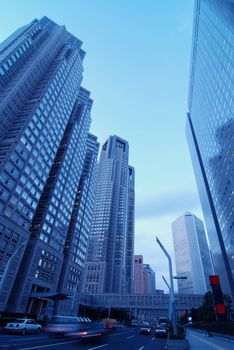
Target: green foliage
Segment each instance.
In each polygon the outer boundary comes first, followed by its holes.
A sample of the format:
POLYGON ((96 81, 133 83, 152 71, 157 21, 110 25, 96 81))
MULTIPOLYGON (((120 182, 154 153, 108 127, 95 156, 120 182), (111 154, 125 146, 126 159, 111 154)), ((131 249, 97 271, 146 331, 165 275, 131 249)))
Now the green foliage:
MULTIPOLYGON (((192 316, 193 323, 195 321, 199 321, 212 322, 216 320, 216 316, 215 314, 212 294, 210 291, 204 294, 204 301, 202 306, 196 309, 192 308, 190 313, 189 316, 192 316)), ((228 315, 232 310, 232 300, 229 295, 225 294, 223 296, 226 312, 228 315)))
MULTIPOLYGON (((216 317, 215 316, 213 300, 211 292, 207 292, 204 296, 204 301, 202 306, 196 309, 193 308, 193 313, 191 309, 191 316, 195 315, 196 313, 196 321, 205 321, 210 322, 215 321, 216 317), (195 310, 197 311, 194 311, 195 310)), ((194 321, 195 321, 194 317, 193 320, 194 321)))

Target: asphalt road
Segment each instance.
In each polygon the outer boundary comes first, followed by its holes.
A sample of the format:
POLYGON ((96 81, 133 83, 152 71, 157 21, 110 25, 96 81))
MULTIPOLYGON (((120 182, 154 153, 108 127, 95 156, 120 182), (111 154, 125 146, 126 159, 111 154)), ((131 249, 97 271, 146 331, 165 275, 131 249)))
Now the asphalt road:
POLYGON ((151 335, 139 335, 139 329, 128 329, 119 333, 113 333, 98 341, 93 340, 88 342, 72 339, 58 338, 54 339, 47 336, 47 334, 35 335, 28 335, 24 336, 18 335, 0 335, 0 349, 3 350, 49 350, 61 349, 62 350, 73 349, 88 350, 152 350, 164 350, 166 340, 164 339, 154 337, 154 333, 152 330, 151 335))

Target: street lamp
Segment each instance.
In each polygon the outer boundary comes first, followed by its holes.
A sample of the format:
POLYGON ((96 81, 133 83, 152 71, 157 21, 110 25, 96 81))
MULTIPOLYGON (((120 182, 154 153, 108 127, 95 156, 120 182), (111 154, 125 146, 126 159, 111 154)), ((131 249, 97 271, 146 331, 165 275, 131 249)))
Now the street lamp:
POLYGON ((163 275, 162 274, 162 278, 167 286, 169 290, 169 306, 168 311, 169 317, 168 317, 170 321, 171 319, 171 312, 172 314, 171 305, 171 288, 169 284, 163 275))
POLYGON ((7 278, 7 274, 10 267, 11 262, 12 262, 15 257, 24 247, 26 243, 24 242, 19 245, 19 246, 11 256, 8 260, 7 265, 6 263, 4 271, 2 275, 1 277, 0 275, 0 289, 2 289, 6 278, 7 278))
POLYGON ((176 321, 175 302, 174 287, 173 283, 172 266, 171 256, 170 258, 170 256, 160 241, 156 235, 156 241, 159 245, 162 250, 166 256, 168 260, 169 269, 170 285, 170 291, 171 313, 171 320, 173 328, 174 334, 177 335, 177 326, 176 321))
POLYGON ((171 288, 164 276, 162 274, 162 278, 167 286, 169 290, 170 293, 171 288))

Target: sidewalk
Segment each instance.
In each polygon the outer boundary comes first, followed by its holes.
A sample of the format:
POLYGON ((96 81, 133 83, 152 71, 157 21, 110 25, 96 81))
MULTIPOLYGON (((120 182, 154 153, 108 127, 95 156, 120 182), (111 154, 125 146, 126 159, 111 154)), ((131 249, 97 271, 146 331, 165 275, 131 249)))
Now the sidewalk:
POLYGON ((186 334, 186 338, 189 342, 190 350, 233 350, 234 348, 234 337, 232 336, 228 336, 221 334, 216 334, 212 333, 211 338, 207 332, 201 330, 199 331, 188 329, 186 334))

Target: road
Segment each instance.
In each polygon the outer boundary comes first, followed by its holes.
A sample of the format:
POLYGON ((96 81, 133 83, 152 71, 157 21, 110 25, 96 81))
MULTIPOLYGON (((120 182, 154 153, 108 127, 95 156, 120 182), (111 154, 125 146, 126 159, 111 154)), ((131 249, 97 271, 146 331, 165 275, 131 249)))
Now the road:
POLYGON ((92 341, 86 342, 69 339, 60 338, 54 339, 49 338, 46 334, 21 336, 22 335, 0 335, 0 349, 3 350, 53 350, 57 349, 60 350, 78 350, 117 350, 164 350, 166 339, 155 339, 153 331, 152 331, 151 335, 139 335, 139 329, 128 329, 119 333, 114 333, 110 334, 103 339, 96 342, 92 341))

